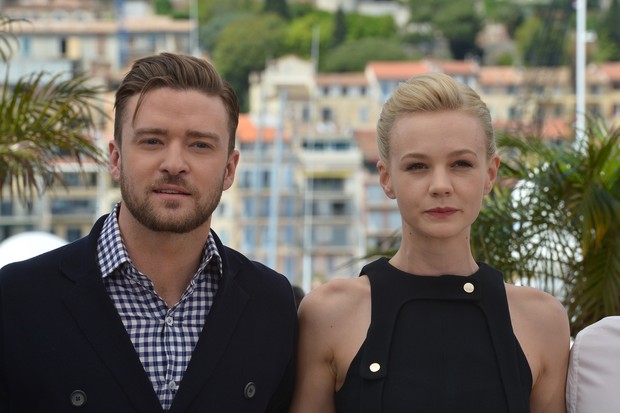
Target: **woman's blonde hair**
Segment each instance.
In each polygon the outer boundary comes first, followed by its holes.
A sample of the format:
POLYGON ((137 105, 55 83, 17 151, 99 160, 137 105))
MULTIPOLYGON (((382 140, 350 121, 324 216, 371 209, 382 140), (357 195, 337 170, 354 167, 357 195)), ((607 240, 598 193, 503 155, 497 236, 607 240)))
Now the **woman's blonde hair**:
POLYGON ((485 132, 487 152, 487 157, 491 158, 496 151, 495 138, 490 114, 486 105, 475 91, 467 85, 458 82, 450 76, 440 73, 430 73, 412 77, 398 86, 392 95, 383 106, 381 114, 377 124, 377 142, 380 158, 384 163, 389 164, 390 142, 390 135, 396 121, 405 115, 424 112, 461 111, 477 118, 480 122, 485 132))

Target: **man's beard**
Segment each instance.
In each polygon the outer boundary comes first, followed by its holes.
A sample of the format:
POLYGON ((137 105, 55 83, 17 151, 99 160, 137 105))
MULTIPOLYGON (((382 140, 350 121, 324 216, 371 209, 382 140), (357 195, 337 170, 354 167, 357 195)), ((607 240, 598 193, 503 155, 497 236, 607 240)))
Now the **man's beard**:
MULTIPOLYGON (((218 188, 209 193, 205 202, 196 206, 193 210, 182 216, 168 217, 167 214, 161 214, 157 213, 149 197, 152 190, 148 189, 145 193, 142 199, 135 196, 135 192, 128 186, 126 177, 121 173, 120 185, 123 204, 139 223, 151 230, 157 232, 186 233, 191 231, 201 226, 210 218, 220 201, 223 190, 223 176, 218 188)), ((193 187, 186 185, 182 178, 168 176, 155 184, 154 186, 166 184, 180 185, 188 189, 190 193, 194 194, 198 192, 193 187)), ((164 206, 167 211, 171 211, 180 208, 180 202, 171 200, 164 202, 164 206)))

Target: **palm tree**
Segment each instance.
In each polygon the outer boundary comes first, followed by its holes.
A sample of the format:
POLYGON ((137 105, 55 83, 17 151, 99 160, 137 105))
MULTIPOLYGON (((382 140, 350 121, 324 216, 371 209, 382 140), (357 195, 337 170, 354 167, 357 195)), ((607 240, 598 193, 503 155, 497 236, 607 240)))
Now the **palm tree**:
POLYGON ((500 137, 498 142, 503 158, 503 166, 500 171, 502 183, 489 199, 472 231, 472 244, 477 258, 501 268, 511 281, 530 284, 549 291, 563 301, 568 311, 573 335, 586 326, 608 315, 620 314, 620 130, 607 128, 602 122, 590 119, 585 144, 578 145, 574 142, 548 143, 538 138, 500 137))
POLYGON ((102 154, 93 138, 97 124, 105 115, 99 105, 100 88, 89 84, 89 79, 82 75, 76 76, 70 79, 64 79, 63 74, 52 75, 45 72, 37 72, 21 77, 13 84, 9 84, 10 59, 17 42, 12 30, 17 21, 0 15, 0 60, 8 65, 4 79, 0 79, 2 90, 0 97, 0 182, 9 187, 10 194, 26 201, 55 183, 63 183, 55 166, 60 158, 69 158, 75 160, 81 165, 86 161, 103 162, 102 154))

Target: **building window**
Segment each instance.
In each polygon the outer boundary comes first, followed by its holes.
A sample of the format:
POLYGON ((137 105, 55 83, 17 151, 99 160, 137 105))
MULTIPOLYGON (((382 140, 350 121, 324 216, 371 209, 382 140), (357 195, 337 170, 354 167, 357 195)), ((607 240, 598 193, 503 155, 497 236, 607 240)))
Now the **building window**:
POLYGON ((55 199, 51 201, 51 210, 52 214, 65 215, 78 214, 76 215, 94 214, 96 211, 96 200, 84 199, 77 199, 73 200, 65 199, 55 199))
POLYGON ((81 228, 68 228, 66 231, 66 237, 65 237, 68 242, 72 242, 81 238, 82 236, 82 232, 81 228))
POLYGON ((62 57, 66 57, 67 53, 67 39, 63 37, 63 38, 60 39, 60 56, 62 57))
POLYGON ((13 215, 13 202, 11 201, 4 201, 0 203, 0 216, 9 216, 13 215))
POLYGON ((21 40, 21 51, 24 58, 27 58, 31 57, 31 38, 28 36, 24 36, 21 40))
POLYGON ((321 109, 321 121, 324 122, 331 122, 333 119, 333 114, 331 108, 327 107, 325 107, 321 109))
POLYGON ((304 105, 302 109, 301 117, 303 122, 309 122, 310 120, 310 108, 307 106, 309 105, 304 105))
POLYGON ((339 246, 347 246, 349 243, 348 228, 344 226, 337 226, 332 228, 332 245, 339 246))
POLYGON ((378 184, 374 184, 372 185, 368 185, 367 188, 367 194, 368 200, 374 203, 375 202, 380 201, 380 202, 384 201, 386 197, 382 187, 378 184))
POLYGON ((344 191, 344 180, 341 178, 315 178, 310 180, 310 184, 309 186, 315 190, 320 191, 344 191))
POLYGON ((241 248, 246 252, 250 251, 254 251, 255 243, 256 231, 255 227, 251 226, 245 226, 243 229, 243 236, 241 248))
POLYGON ((520 118, 520 112, 517 106, 510 106, 508 110, 508 118, 511 120, 515 120, 520 118))
POLYGON ((281 237, 281 241, 283 244, 290 245, 295 245, 296 241, 295 226, 291 225, 286 225, 281 228, 280 237, 281 237))
POLYGON ((96 185, 97 181, 97 177, 96 173, 87 173, 71 172, 67 172, 62 175, 64 185, 68 187, 94 186, 96 185))
POLYGON ((359 120, 362 122, 367 122, 369 121, 368 108, 366 107, 361 107, 359 110, 359 120))
POLYGON ((337 202, 333 202, 332 205, 332 214, 336 216, 342 216, 347 215, 349 209, 347 203, 339 201, 337 202))
POLYGON ((379 230, 383 228, 384 228, 384 215, 382 212, 378 211, 373 211, 368 214, 368 221, 367 225, 369 230, 379 230))

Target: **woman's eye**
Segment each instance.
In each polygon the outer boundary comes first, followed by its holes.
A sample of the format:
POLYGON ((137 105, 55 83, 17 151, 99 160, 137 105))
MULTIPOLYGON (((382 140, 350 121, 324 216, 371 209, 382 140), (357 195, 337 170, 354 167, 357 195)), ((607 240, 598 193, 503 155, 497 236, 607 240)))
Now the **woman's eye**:
POLYGON ((416 170, 425 169, 426 167, 426 165, 422 163, 414 163, 409 165, 405 168, 408 170, 416 170))
POLYGON ((468 161, 461 160, 454 163, 454 166, 459 167, 470 168, 474 165, 472 163, 468 161))

